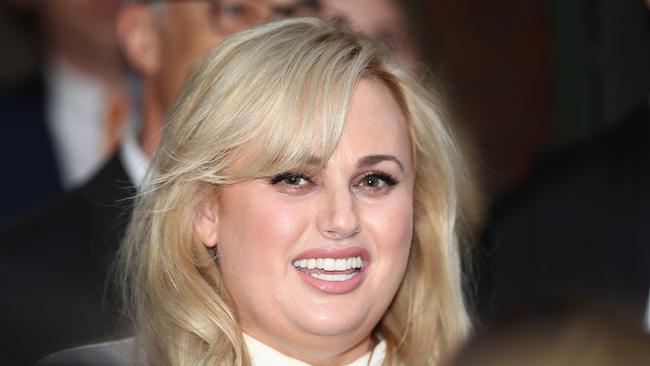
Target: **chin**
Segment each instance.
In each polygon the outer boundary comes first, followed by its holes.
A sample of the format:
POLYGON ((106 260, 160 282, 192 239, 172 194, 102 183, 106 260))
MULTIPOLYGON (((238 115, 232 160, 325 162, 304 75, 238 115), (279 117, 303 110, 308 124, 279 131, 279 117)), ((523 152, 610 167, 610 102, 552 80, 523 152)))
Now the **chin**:
POLYGON ((359 334, 369 334, 374 327, 376 322, 369 321, 368 312, 360 310, 355 312, 351 311, 342 312, 341 309, 350 309, 350 306, 332 306, 331 309, 323 309, 306 315, 300 323, 301 327, 308 333, 317 336, 326 336, 330 337, 337 336, 359 334))

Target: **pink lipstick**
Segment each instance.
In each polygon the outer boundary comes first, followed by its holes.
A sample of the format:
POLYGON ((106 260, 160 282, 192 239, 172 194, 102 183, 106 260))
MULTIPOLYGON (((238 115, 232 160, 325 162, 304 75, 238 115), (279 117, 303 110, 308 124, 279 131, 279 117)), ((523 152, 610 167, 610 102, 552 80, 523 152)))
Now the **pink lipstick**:
POLYGON ((345 248, 319 248, 306 251, 297 256, 292 262, 293 267, 303 280, 310 286, 322 292, 329 294, 344 294, 352 291, 359 287, 365 278, 370 262, 370 256, 367 250, 359 247, 349 247, 345 248))

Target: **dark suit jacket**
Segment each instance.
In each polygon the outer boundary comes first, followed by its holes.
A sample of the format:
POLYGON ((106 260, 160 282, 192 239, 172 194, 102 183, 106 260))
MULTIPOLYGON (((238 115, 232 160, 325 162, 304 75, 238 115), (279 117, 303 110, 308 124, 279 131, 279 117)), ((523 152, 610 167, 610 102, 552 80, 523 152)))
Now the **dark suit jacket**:
POLYGON ((30 362, 55 351, 90 342, 111 338, 119 334, 120 324, 110 291, 104 296, 106 275, 130 215, 131 198, 134 193, 117 153, 88 184, 62 196, 43 209, 0 230, 0 364, 4 357, 12 362, 30 362))
POLYGON ((650 111, 644 106, 612 133, 568 151, 553 156, 540 164, 529 182, 494 211, 487 225, 483 241, 484 253, 480 254, 479 302, 478 307, 481 313, 487 315, 506 305, 538 297, 549 297, 567 295, 595 297, 613 297, 634 302, 642 309, 647 300, 650 287, 650 111))
POLYGON ((12 88, 6 88, 0 89, 0 169, 3 177, 0 181, 0 190, 2 197, 0 205, 0 221, 9 218, 17 213, 46 202, 62 192, 59 170, 55 158, 53 146, 46 122, 46 93, 43 79, 39 76, 12 88))

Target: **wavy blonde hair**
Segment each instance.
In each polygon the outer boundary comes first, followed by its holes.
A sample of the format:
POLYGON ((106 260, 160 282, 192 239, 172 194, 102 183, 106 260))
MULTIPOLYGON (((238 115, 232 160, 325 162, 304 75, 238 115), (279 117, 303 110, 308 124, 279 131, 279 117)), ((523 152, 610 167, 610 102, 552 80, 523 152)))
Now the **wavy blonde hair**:
POLYGON ((235 307, 221 278, 214 252, 206 247, 194 236, 193 225, 197 205, 224 185, 309 167, 315 155, 324 165, 338 144, 356 84, 363 78, 373 78, 382 82, 389 88, 406 116, 416 168, 414 195, 414 234, 405 277, 391 306, 376 327, 373 335, 387 341, 387 357, 383 365, 436 365, 465 337, 469 327, 461 286, 462 275, 457 232, 459 226, 458 193, 465 182, 459 153, 442 119, 436 96, 421 86, 369 40, 340 27, 312 18, 296 18, 266 24, 238 34, 225 41, 204 58, 188 81, 168 116, 164 139, 155 156, 143 193, 137 197, 135 210, 119 259, 125 303, 131 314, 141 362, 158 365, 250 365, 235 307), (231 169, 235 161, 242 169, 231 169))

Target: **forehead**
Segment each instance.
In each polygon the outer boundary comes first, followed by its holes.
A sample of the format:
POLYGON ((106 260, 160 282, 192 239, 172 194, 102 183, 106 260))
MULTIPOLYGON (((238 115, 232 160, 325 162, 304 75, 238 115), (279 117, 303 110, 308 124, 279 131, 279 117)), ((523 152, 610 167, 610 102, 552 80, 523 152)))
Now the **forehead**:
POLYGON ((231 173, 235 179, 247 179, 268 176, 289 170, 305 171, 314 174, 322 169, 338 169, 344 166, 357 165, 361 160, 370 156, 391 156, 397 159, 404 171, 410 172, 414 170, 411 133, 405 114, 391 91, 382 81, 364 78, 359 81, 354 90, 345 117, 340 138, 330 135, 331 131, 325 132, 326 140, 320 132, 305 135, 288 132, 293 131, 290 123, 288 131, 283 124, 270 123, 265 130, 276 130, 279 128, 284 132, 272 134, 279 140, 267 141, 268 135, 264 134, 258 139, 254 139, 242 146, 240 157, 233 163, 231 173), (331 146, 331 152, 326 152, 318 147, 331 146), (270 153, 266 152, 265 147, 270 147, 270 153))
MULTIPOLYGON (((168 8, 174 8, 164 13, 164 18, 183 18, 200 22, 208 22, 214 27, 218 28, 220 33, 234 33, 267 21, 292 16, 315 16, 318 5, 317 0, 187 0, 165 1, 159 0, 149 3, 156 6, 163 4, 168 8)), ((171 25, 161 21, 161 25, 171 25)))
POLYGON ((383 82, 372 79, 362 79, 357 86, 354 93, 340 144, 338 150, 348 156, 383 154, 393 155, 399 159, 407 169, 412 165, 411 140, 405 115, 389 89, 383 82))
POLYGON ((261 3, 263 3, 275 6, 289 6, 300 5, 307 2, 303 0, 251 0, 261 3))
MULTIPOLYGON (((226 5, 231 4, 247 4, 266 5, 274 7, 301 7, 316 8, 318 4, 318 0, 212 0, 213 5, 214 4, 226 5)), ((189 2, 196 1, 194 0, 184 0, 189 2)))
POLYGON ((321 0, 322 15, 326 18, 335 18, 340 17, 344 18, 350 22, 352 26, 365 33, 374 36, 383 28, 388 28, 401 25, 402 21, 402 16, 400 8, 395 5, 393 0, 321 0))

